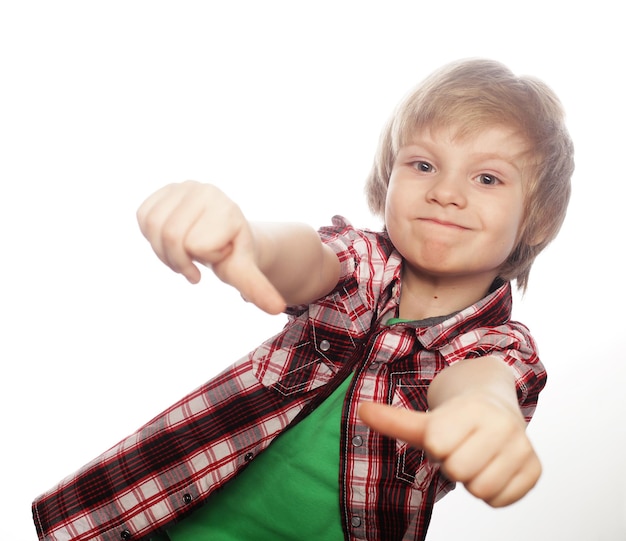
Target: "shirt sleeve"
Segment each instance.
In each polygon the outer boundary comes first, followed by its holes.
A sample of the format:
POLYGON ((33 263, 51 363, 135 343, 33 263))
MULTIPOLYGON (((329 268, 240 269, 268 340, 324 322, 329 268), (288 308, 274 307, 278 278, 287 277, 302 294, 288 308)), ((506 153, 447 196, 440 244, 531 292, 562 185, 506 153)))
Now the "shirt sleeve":
POLYGON ((527 422, 530 421, 536 409, 539 395, 545 386, 547 379, 547 373, 538 356, 536 343, 527 327, 517 322, 510 322, 506 324, 492 328, 478 329, 474 331, 478 336, 474 346, 466 353, 465 358, 473 358, 487 355, 499 358, 509 366, 514 373, 519 406, 527 422))
POLYGON ((332 220, 332 226, 323 227, 318 232, 323 243, 332 248, 339 260, 341 266, 339 283, 344 281, 353 274, 360 261, 360 258, 355 248, 354 243, 362 238, 360 233, 351 225, 349 221, 340 216, 334 216, 332 220))
MULTIPOLYGON (((321 241, 332 249, 337 256, 340 263, 340 276, 335 290, 341 288, 354 274, 359 265, 361 259, 358 252, 358 248, 355 244, 363 241, 364 237, 362 233, 354 228, 349 221, 339 215, 332 218, 332 225, 323 227, 318 230, 321 241)), ((307 309, 308 305, 293 305, 287 307, 286 312, 289 316, 297 316, 303 313, 307 309)))

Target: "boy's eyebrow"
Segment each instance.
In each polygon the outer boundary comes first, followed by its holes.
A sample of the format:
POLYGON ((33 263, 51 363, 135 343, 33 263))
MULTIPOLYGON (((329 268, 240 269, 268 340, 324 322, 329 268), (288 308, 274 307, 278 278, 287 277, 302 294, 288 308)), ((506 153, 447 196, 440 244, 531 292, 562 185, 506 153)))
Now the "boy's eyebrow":
POLYGON ((526 149, 514 154, 504 154, 500 152, 488 152, 477 154, 475 158, 479 161, 497 160, 505 163, 513 168, 518 172, 522 172, 525 162, 525 158, 528 152, 526 149))

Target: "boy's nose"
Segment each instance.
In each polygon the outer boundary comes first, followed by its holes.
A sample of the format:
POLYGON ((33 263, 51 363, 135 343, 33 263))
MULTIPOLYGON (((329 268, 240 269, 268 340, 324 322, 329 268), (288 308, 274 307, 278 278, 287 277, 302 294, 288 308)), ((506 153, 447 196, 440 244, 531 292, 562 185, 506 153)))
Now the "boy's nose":
POLYGON ((443 206, 452 205, 463 207, 467 204, 465 190, 467 186, 465 179, 458 173, 449 172, 449 173, 437 175, 427 193, 427 198, 430 202, 437 203, 443 206))

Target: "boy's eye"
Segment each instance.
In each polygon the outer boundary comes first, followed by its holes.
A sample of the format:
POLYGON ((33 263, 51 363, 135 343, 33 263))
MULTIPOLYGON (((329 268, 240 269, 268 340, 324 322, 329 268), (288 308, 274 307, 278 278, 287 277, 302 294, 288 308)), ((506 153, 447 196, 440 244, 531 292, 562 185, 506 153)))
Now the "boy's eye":
POLYGON ((480 174, 477 178, 477 179, 480 184, 487 185, 494 185, 499 183, 500 181, 496 176, 488 174, 480 174))
POLYGON ((421 172, 432 172, 434 168, 433 167, 432 165, 427 162, 423 161, 417 161, 413 163, 414 168, 421 172))

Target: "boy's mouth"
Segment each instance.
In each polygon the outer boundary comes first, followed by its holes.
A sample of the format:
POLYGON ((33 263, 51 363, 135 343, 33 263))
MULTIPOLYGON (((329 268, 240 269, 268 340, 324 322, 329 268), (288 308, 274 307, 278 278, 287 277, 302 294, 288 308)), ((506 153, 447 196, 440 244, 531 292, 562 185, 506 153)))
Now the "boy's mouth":
POLYGON ((449 221, 436 218, 419 218, 419 220, 424 222, 433 224, 445 227, 462 230, 468 230, 469 228, 454 222, 449 221))

